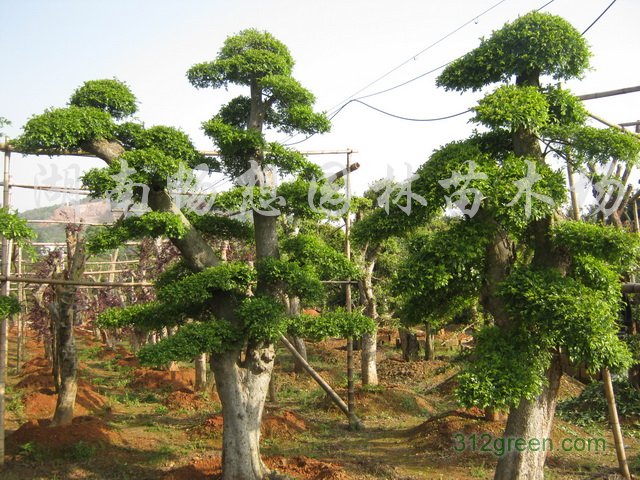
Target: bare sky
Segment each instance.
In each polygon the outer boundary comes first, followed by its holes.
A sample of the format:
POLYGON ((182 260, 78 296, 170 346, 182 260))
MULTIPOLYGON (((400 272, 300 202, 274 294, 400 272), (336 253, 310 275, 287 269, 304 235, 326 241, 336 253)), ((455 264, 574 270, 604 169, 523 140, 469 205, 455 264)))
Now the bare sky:
MULTIPOLYGON (((358 95, 369 94, 408 80, 456 58, 477 45, 479 36, 487 36, 506 22, 544 5, 546 0, 399 0, 392 2, 380 0, 238 0, 233 2, 218 0, 110 0, 2 0, 3 27, 0 31, 2 50, 0 94, 0 114, 14 123, 3 131, 15 137, 28 118, 48 107, 65 105, 72 91, 86 80, 115 77, 130 84, 141 104, 138 116, 147 126, 163 124, 182 127, 202 150, 214 147, 200 131, 201 122, 211 117, 234 92, 193 89, 186 80, 185 71, 195 63, 213 59, 226 37, 250 26, 268 31, 287 44, 296 60, 295 76, 316 95, 319 110, 331 110, 357 91, 400 64, 407 63, 358 95), (468 25, 423 53, 417 54, 470 20, 468 25)), ((331 133, 314 137, 296 146, 301 150, 352 148, 358 152, 353 158, 363 166, 353 178, 355 191, 360 192, 373 180, 386 176, 390 164, 398 180, 407 177, 407 168, 416 169, 437 146, 468 136, 473 127, 465 116, 434 123, 414 123, 387 117, 352 102, 335 117, 331 133)), ((618 0, 585 36, 593 49, 592 69, 583 80, 569 85, 576 94, 640 85, 636 32, 640 14, 639 0, 618 0)), ((401 116, 421 118, 438 117, 460 112, 474 105, 479 95, 447 92, 435 87, 436 72, 399 89, 366 99, 372 105, 401 116)), ((16 183, 52 183, 54 167, 60 178, 77 176, 76 163, 81 170, 100 163, 90 159, 39 159, 14 155, 12 171, 16 183)), ((543 10, 563 16, 582 32, 609 4, 611 0, 554 0, 543 10)), ((587 102, 587 108, 617 124, 640 119, 640 93, 587 102)), ((22 210, 36 205, 34 192, 13 190, 14 205, 22 210)), ((41 194, 38 201, 43 205, 46 200, 41 194)), ((316 158, 321 162, 338 158, 316 158)))

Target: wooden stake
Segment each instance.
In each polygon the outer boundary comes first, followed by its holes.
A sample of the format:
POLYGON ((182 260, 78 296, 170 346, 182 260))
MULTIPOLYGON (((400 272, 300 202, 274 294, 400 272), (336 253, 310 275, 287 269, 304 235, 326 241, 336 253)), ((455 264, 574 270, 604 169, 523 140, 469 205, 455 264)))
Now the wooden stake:
POLYGON ((350 423, 354 423, 357 429, 363 429, 364 426, 359 418, 354 413, 350 412, 348 406, 332 388, 311 366, 299 353, 296 349, 283 334, 280 339, 284 345, 302 366, 305 370, 321 387, 325 391, 329 397, 336 405, 349 419, 350 423))
POLYGON ((617 456, 620 472, 626 480, 632 480, 627 462, 624 444, 616 406, 612 381, 609 370, 603 367, 602 372, 605 394, 607 399, 610 421, 612 429, 617 456))
MULTIPOLYGON (((20 312, 17 316, 17 339, 16 362, 16 374, 20 374, 22 362, 23 364, 24 350, 26 345, 25 334, 25 312, 20 312)), ((22 247, 17 246, 16 263, 16 272, 19 277, 22 273, 22 247)), ((17 294, 18 300, 23 309, 26 307, 24 295, 24 284, 18 282, 17 287, 17 294)))
MULTIPOLYGON (((350 428, 355 429, 359 428, 358 422, 354 422, 355 413, 354 367, 353 346, 353 337, 347 338, 347 375, 348 393, 347 393, 350 428)), ((350 237, 351 219, 349 210, 347 210, 345 218, 345 255, 349 262, 351 258, 350 237)), ((349 204, 351 195, 350 186, 351 160, 351 151, 348 150, 346 160, 346 174, 345 178, 346 188, 346 200, 348 206, 349 204)), ((345 285, 345 299, 347 312, 351 313, 352 309, 351 280, 350 277, 345 285)))
MULTIPOLYGON (((6 383, 8 360, 8 318, 3 318, 0 322, 0 467, 4 467, 5 447, 5 427, 6 383)), ((4 278, 0 286, 0 295, 8 295, 10 290, 10 284, 8 280, 10 273, 10 253, 11 243, 9 239, 2 237, 1 267, 2 275, 4 278)), ((10 203, 10 152, 5 149, 3 167, 3 208, 9 209, 10 203)))

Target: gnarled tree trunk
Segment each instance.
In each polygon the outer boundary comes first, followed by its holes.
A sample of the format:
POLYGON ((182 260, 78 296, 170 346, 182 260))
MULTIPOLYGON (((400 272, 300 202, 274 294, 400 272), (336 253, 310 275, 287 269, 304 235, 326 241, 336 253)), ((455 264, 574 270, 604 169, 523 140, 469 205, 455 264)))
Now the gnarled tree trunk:
MULTIPOLYGON (((555 356, 546 374, 548 383, 538 397, 534 400, 522 400, 518 407, 511 410, 504 435, 505 439, 523 439, 527 442, 532 439, 537 439, 542 446, 544 439, 551 438, 551 432, 562 371, 559 358, 555 356)), ((495 473, 494 480, 542 480, 544 476, 544 466, 547 452, 545 448, 535 449, 526 448, 521 452, 512 447, 499 459, 495 473)))
MULTIPOLYGON (((368 334, 363 334, 361 345, 361 375, 362 385, 378 385, 377 364, 377 329, 373 332, 368 334)), ((365 255, 365 265, 363 277, 360 284, 362 296, 365 303, 365 314, 376 321, 378 320, 377 303, 373 287, 373 273, 377 258, 378 252, 376 248, 367 248, 365 255)))
MULTIPOLYGON (((55 289, 56 300, 48 307, 51 313, 54 348, 54 379, 58 394, 55 412, 51 424, 52 426, 63 425, 68 425, 72 423, 77 392, 77 353, 75 344, 74 331, 75 308, 74 303, 77 287, 68 285, 58 285, 55 289)), ((67 267, 63 273, 64 277, 70 280, 80 280, 83 274, 86 260, 84 248, 84 240, 80 231, 70 227, 67 231, 67 267)))
POLYGON ((223 421, 223 449, 222 460, 223 480, 262 480, 270 471, 260 459, 260 429, 264 404, 266 399, 275 357, 273 344, 266 347, 247 350, 247 357, 243 362, 239 361, 241 354, 236 350, 221 354, 213 354, 211 363, 222 407, 223 421))

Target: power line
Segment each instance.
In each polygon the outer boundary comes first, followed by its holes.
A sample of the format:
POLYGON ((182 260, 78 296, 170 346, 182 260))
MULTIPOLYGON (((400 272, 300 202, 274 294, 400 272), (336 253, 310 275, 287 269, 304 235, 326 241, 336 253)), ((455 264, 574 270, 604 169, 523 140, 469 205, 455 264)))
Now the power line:
POLYGON ((584 36, 600 19, 616 2, 618 0, 613 0, 602 12, 582 33, 581 35, 584 36))
POLYGON ((343 100, 329 110, 330 112, 338 106, 351 99, 357 95, 378 82, 417 58, 419 56, 453 35, 471 23, 477 23, 478 19, 480 18, 503 3, 508 0, 501 0, 481 13, 475 16, 463 24, 426 47, 400 64, 385 73, 366 85, 343 100))
MULTIPOLYGON (((415 81, 442 69, 462 57, 462 56, 452 60, 430 70, 408 80, 401 83, 377 92, 358 97, 360 100, 368 98, 382 94, 396 89, 404 86, 415 81)), ((540 11, 542 10, 555 1, 556 0, 549 0, 549 1, 537 9, 535 10, 540 11)), ((467 22, 467 23, 457 29, 449 34, 448 36, 451 35, 465 26, 471 22, 467 22)), ((432 45, 434 45, 448 37, 444 37, 437 42, 432 45)), ((490 9, 482 13, 487 13, 490 9)))
POLYGON ((362 101, 358 99, 352 99, 350 102, 358 103, 378 112, 391 117, 407 121, 420 122, 432 122, 445 120, 460 116, 467 113, 471 111, 471 109, 445 116, 432 118, 414 118, 406 117, 394 114, 373 106, 362 101))
MULTIPOLYGON (((382 90, 353 99, 353 97, 408 63, 413 59, 457 32, 472 22, 476 22, 479 18, 495 8, 506 0, 503 0, 495 4, 472 19, 430 45, 417 54, 391 70, 359 90, 328 111, 331 112, 335 110, 328 119, 331 120, 343 110, 348 105, 355 100, 372 109, 389 116, 410 121, 434 121, 443 120, 459 116, 470 110, 434 119, 414 119, 408 118, 378 109, 361 101, 363 99, 383 94, 404 86, 415 81, 440 70, 462 57, 461 56, 410 79, 382 90)), ((297 145, 306 141, 316 134, 311 134, 301 140, 295 142, 285 143, 289 140, 293 139, 296 135, 290 137, 284 141, 284 145, 289 146, 297 145)), ((541 11, 556 0, 549 0, 535 11, 541 11)))

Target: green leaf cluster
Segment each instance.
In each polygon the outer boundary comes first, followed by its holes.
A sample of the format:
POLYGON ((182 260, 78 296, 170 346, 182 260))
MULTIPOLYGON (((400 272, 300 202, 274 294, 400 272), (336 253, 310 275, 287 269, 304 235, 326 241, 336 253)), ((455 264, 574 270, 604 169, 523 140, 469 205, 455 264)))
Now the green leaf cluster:
POLYGON ((16 296, 12 295, 8 296, 0 296, 0 319, 4 319, 12 315, 18 314, 21 310, 21 306, 16 296))
POLYGON ((356 265, 348 260, 345 255, 326 243, 322 238, 317 235, 309 234, 300 234, 286 239, 282 242, 282 250, 288 259, 295 262, 303 266, 312 266, 321 280, 344 280, 348 278, 356 279, 360 277, 360 272, 356 265))
POLYGON ((289 261, 285 259, 277 259, 273 257, 268 257, 263 259, 256 265, 258 274, 258 281, 276 288, 287 293, 291 296, 299 297, 304 304, 313 305, 319 303, 323 300, 325 292, 324 286, 321 282, 316 270, 313 265, 307 264, 301 264, 295 261, 289 261))
POLYGON ((212 319, 205 322, 193 322, 181 326, 178 332, 156 344, 149 344, 141 348, 137 355, 142 364, 159 367, 171 361, 191 361, 201 353, 221 353, 235 347, 242 337, 241 333, 230 323, 224 320, 212 319))
POLYGON ((143 304, 134 304, 123 308, 117 307, 108 308, 97 316, 97 324, 103 328, 121 328, 129 326, 135 326, 142 329, 149 330, 159 330, 163 328, 161 327, 174 325, 182 322, 184 318, 179 311, 172 311, 162 304, 158 302, 151 302, 143 304))
POLYGON ((13 241, 19 245, 23 245, 36 236, 35 232, 29 227, 28 228, 27 220, 18 216, 18 214, 12 213, 11 214, 7 208, 2 208, 0 211, 0 235, 5 238, 13 241))
POLYGON ((116 127, 110 114, 100 109, 93 107, 83 107, 71 106, 67 108, 50 109, 39 115, 31 117, 23 128, 23 133, 16 141, 16 148, 26 152, 36 152, 44 150, 49 153, 56 154, 79 151, 86 142, 98 139, 114 140, 116 131, 116 127))
POLYGON ((491 233, 490 229, 482 223, 453 219, 432 226, 430 230, 413 236, 408 243, 406 256, 400 264, 393 278, 392 291, 400 306, 399 316, 404 324, 411 326, 426 323, 437 329, 451 321, 475 303, 482 283, 485 261, 486 249, 491 233))
POLYGON ((366 333, 371 333, 376 330, 377 325, 374 320, 358 311, 349 312, 345 309, 341 307, 335 310, 323 313, 319 316, 315 316, 303 314, 298 317, 296 321, 290 328, 290 332, 304 338, 308 338, 314 340, 321 340, 327 338, 355 338, 361 336, 366 333))
POLYGON ((549 106, 543 93, 535 86, 504 85, 499 87, 492 93, 487 95, 480 100, 474 110, 476 114, 473 120, 493 129, 503 128, 513 132, 523 128, 538 133, 549 121, 549 106))
POLYGON ((472 358, 464 372, 458 376, 459 387, 456 391, 457 398, 465 406, 504 408, 517 406, 522 399, 534 399, 540 392, 544 384, 544 372, 551 358, 550 352, 519 331, 508 331, 495 326, 485 326, 474 334, 476 342, 472 358))
POLYGON ((252 342, 261 342, 272 343, 279 339, 281 335, 285 334, 292 318, 287 315, 282 303, 272 297, 266 296, 247 297, 235 311, 243 322, 245 337, 252 342))
POLYGON ((73 93, 68 104, 78 107, 92 107, 105 111, 113 118, 117 120, 133 115, 137 111, 136 98, 129 88, 126 84, 116 79, 103 79, 87 81, 73 93))
POLYGON ((211 307, 211 302, 215 302, 215 293, 220 292, 228 292, 239 298, 244 297, 249 290, 251 284, 255 282, 255 271, 249 266, 241 262, 227 262, 214 267, 210 267, 199 272, 183 277, 176 281, 164 284, 157 291, 158 300, 193 317, 198 318, 211 307))
POLYGON ((117 248, 123 243, 130 240, 146 237, 157 237, 165 235, 171 238, 182 238, 187 231, 187 227, 179 216, 168 212, 157 212, 154 211, 145 213, 140 216, 133 216, 121 219, 113 225, 100 230, 91 235, 87 240, 87 250, 91 253, 98 253, 117 248))
POLYGON ((535 78, 540 75, 547 75, 558 80, 565 80, 580 77, 589 65, 590 54, 586 41, 572 25, 561 17, 546 13, 531 12, 493 32, 489 39, 482 39, 478 47, 447 66, 437 79, 437 84, 448 90, 479 90, 486 85, 497 82, 507 82, 514 76, 521 78, 535 78))
POLYGON ((235 239, 250 242, 254 242, 254 232, 253 225, 247 222, 227 217, 214 215, 199 215, 194 212, 185 212, 185 215, 192 225, 199 231, 207 234, 213 237, 224 239, 235 239))
POLYGON ((209 87, 218 88, 233 84, 249 86, 253 82, 271 75, 282 76, 289 76, 295 63, 287 47, 267 32, 251 29, 246 29, 226 39, 215 61, 201 63, 191 67, 187 73, 187 78, 197 88, 205 88, 209 87))

